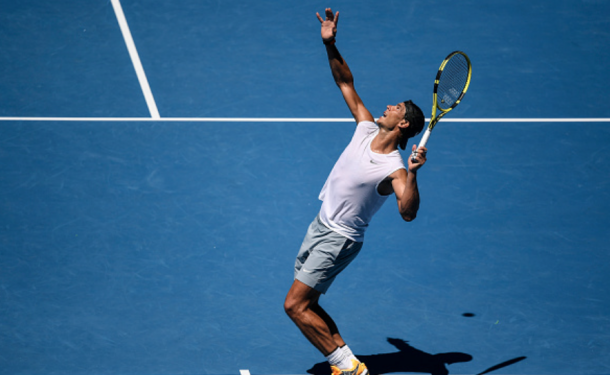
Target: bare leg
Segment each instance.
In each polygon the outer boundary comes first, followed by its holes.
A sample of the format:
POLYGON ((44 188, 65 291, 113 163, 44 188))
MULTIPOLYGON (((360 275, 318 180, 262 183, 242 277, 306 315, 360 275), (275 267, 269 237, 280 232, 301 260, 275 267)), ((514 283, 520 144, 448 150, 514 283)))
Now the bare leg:
POLYGON ((337 346, 341 347, 347 345, 342 338, 334 321, 318 303, 317 299, 314 304, 310 307, 316 314, 322 318, 329 328, 332 337, 337 346))
POLYGON ((339 333, 336 325, 327 313, 319 306, 318 301, 321 293, 299 281, 295 280, 287 295, 284 306, 285 310, 288 315, 298 327, 304 335, 323 355, 327 356, 339 347, 345 344, 339 333))

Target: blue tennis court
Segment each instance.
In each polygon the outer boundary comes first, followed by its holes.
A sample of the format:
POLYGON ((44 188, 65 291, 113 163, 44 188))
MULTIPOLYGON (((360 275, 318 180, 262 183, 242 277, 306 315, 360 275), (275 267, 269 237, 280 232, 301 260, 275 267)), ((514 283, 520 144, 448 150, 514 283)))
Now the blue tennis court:
POLYGON ((337 322, 344 338, 374 373, 569 375, 610 374, 610 112, 605 93, 610 77, 610 2, 604 0, 560 1, 316 1, 240 0, 122 1, 120 5, 141 66, 136 65, 113 1, 0 1, 0 374, 132 375, 225 374, 330 374, 325 358, 307 341, 283 311, 283 301, 292 282, 294 260, 308 225, 320 209, 318 193, 356 127, 330 72, 315 13, 331 7, 341 13, 336 45, 350 66, 358 93, 376 118, 389 105, 411 98, 430 116, 433 80, 441 60, 451 51, 464 50, 473 62, 473 80, 465 99, 435 129, 428 144, 428 161, 418 175, 422 203, 416 221, 403 222, 391 197, 371 222, 362 252, 319 301, 337 322))

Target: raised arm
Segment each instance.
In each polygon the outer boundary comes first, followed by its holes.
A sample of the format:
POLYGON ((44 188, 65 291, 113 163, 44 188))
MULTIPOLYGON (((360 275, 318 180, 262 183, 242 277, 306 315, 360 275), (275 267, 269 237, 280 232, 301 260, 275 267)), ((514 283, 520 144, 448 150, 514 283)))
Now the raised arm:
POLYGON ((325 45, 333 77, 337 85, 340 89, 347 105, 357 123, 364 121, 374 121, 374 118, 364 105, 361 99, 355 90, 353 76, 347 64, 340 54, 335 45, 335 41, 339 16, 339 12, 334 13, 328 7, 325 11, 326 18, 324 19, 316 12, 317 17, 321 23, 321 33, 323 41, 325 45))

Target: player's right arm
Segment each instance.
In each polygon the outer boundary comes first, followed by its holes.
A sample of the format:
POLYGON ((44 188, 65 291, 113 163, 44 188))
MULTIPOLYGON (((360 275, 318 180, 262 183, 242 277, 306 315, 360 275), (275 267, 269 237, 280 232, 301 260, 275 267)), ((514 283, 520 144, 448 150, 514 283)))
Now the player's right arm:
MULTIPOLYGON (((417 171, 426 163, 426 154, 427 150, 424 146, 418 149, 415 161, 408 157, 408 170, 400 169, 390 175, 393 190, 396 196, 399 211, 403 219, 408 222, 415 219, 420 206, 420 198, 417 181, 417 171)), ((412 151, 416 151, 416 145, 413 145, 412 151)))
POLYGON ((333 77, 337 85, 340 89, 347 105, 357 123, 364 121, 374 121, 374 118, 364 105, 361 99, 355 90, 353 77, 348 65, 342 57, 335 45, 335 41, 339 12, 334 13, 328 7, 325 11, 326 19, 322 19, 318 12, 316 14, 321 24, 321 33, 323 41, 325 45, 333 77))

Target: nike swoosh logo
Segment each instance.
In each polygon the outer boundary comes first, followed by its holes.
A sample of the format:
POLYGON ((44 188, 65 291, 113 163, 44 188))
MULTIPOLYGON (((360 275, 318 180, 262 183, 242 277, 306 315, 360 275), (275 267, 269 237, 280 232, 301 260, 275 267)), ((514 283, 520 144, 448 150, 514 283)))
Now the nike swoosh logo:
POLYGON ((301 270, 305 273, 313 273, 313 271, 308 270, 304 268, 301 270))

